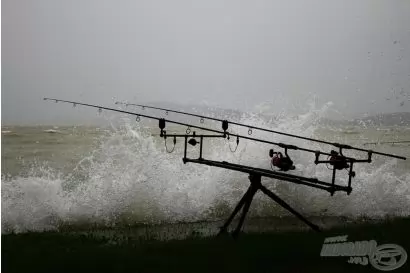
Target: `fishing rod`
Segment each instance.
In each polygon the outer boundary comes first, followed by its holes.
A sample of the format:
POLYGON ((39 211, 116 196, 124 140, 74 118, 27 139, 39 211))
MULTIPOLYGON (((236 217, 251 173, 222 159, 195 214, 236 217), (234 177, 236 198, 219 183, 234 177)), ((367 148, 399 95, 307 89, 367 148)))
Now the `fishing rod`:
MULTIPOLYGON (((349 196, 352 190, 352 178, 356 175, 353 169, 354 163, 371 163, 373 151, 367 150, 369 156, 365 159, 360 159, 343 156, 343 149, 350 146, 339 144, 339 152, 332 150, 330 153, 298 147, 298 146, 274 142, 237 134, 232 134, 228 132, 229 122, 226 120, 222 120, 222 131, 206 128, 185 123, 152 116, 86 103, 50 98, 45 98, 43 100, 67 103, 75 106, 79 105, 98 109, 98 113, 106 110, 136 116, 136 122, 142 117, 159 121, 160 137, 164 139, 167 152, 172 153, 175 147, 177 138, 184 138, 184 150, 183 163, 193 163, 211 166, 245 173, 249 174, 250 186, 237 205, 229 218, 221 228, 220 233, 226 232, 229 225, 239 210, 243 209, 240 220, 234 232, 235 238, 239 233, 254 196, 257 191, 261 191, 278 204, 290 212, 313 229, 319 232, 319 227, 310 222, 271 191, 261 184, 261 177, 273 178, 281 181, 285 181, 327 191, 333 196, 335 192, 340 191, 346 192, 349 196), (284 155, 280 152, 270 149, 268 154, 270 158, 271 164, 279 170, 271 170, 259 168, 222 161, 216 161, 203 158, 204 139, 209 138, 228 138, 231 136, 236 137, 236 142, 238 146, 240 138, 277 146, 284 149, 284 155), (305 177, 300 175, 290 174, 286 172, 296 169, 292 160, 288 154, 288 150, 299 150, 314 153, 315 157, 314 164, 324 164, 332 166, 332 177, 331 182, 322 181, 316 178, 305 177), (168 134, 165 129, 166 122, 189 127, 184 134, 168 134), (348 176, 347 185, 342 185, 336 184, 336 172, 342 170, 347 170, 348 176), (187 157, 187 148, 188 144, 192 146, 199 144, 199 158, 191 158, 187 157), (205 131, 216 133, 217 134, 196 134, 195 130, 191 133, 190 128, 194 128, 205 131), (169 151, 166 143, 166 138, 173 138, 173 150, 169 151), (327 160, 320 160, 321 155, 329 156, 327 160)), ((394 156, 405 160, 405 157, 394 156)))
MULTIPOLYGON (((291 137, 305 140, 319 143, 331 145, 337 148, 340 148, 360 151, 369 153, 370 151, 374 154, 401 159, 405 160, 405 158, 400 156, 379 152, 369 150, 361 148, 354 147, 349 145, 332 142, 310 138, 278 131, 273 130, 240 123, 236 122, 228 121, 228 123, 242 127, 248 128, 248 134, 251 135, 252 133, 252 129, 268 132, 272 133, 291 137)), ((150 106, 146 105, 129 103, 119 102, 115 102, 115 104, 119 104, 127 106, 135 106, 140 107, 144 110, 146 109, 144 108, 165 111, 166 114, 170 113, 174 113, 196 117, 200 118, 200 122, 203 123, 204 119, 221 122, 226 121, 221 119, 195 114, 163 108, 150 106)))
MULTIPOLYGON (((331 152, 329 153, 316 150, 309 149, 287 144, 270 141, 265 140, 227 132, 229 122, 225 120, 222 121, 222 127, 223 131, 216 130, 199 126, 189 124, 151 116, 127 111, 97 105, 59 99, 53 98, 44 98, 44 100, 73 104, 73 108, 79 105, 95 108, 100 112, 103 110, 106 110, 131 115, 137 116, 136 121, 139 121, 141 116, 142 117, 155 120, 162 122, 166 122, 174 124, 189 127, 186 131, 188 135, 191 131, 190 128, 194 128, 219 134, 223 135, 228 139, 232 136, 237 138, 237 144, 239 144, 239 139, 241 138, 254 141, 277 146, 284 149, 286 154, 288 150, 299 150, 307 152, 314 153, 318 160, 319 155, 332 156, 335 154, 331 152)), ((356 162, 367 162, 372 159, 370 159, 373 152, 370 150, 365 150, 368 151, 368 159, 359 160, 354 158, 348 157, 344 157, 348 160, 353 160, 356 162)), ((161 137, 167 137, 166 131, 161 131, 161 137)), ((340 153, 344 147, 341 143, 340 145, 340 153)), ((185 135, 171 135, 174 136, 181 137, 185 135)), ((403 158, 395 155, 389 155, 394 157, 403 158)))

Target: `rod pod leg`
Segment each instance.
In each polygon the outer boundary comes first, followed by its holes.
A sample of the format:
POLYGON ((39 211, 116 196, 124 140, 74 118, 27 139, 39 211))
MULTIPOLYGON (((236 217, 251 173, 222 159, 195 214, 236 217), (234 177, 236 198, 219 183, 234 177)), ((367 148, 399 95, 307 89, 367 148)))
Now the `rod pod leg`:
POLYGON ((248 199, 248 197, 251 192, 251 186, 250 186, 245 193, 241 199, 238 203, 234 210, 230 216, 221 228, 218 234, 219 235, 227 232, 227 228, 230 224, 236 215, 240 210, 248 199))
POLYGON ((234 232, 233 233, 233 237, 236 238, 238 237, 247 214, 251 205, 254 196, 259 189, 260 187, 261 177, 259 176, 254 176, 250 175, 249 178, 251 180, 250 191, 243 209, 241 217, 237 226, 234 232))
POLYGON ((261 191, 272 199, 277 203, 290 212, 306 224, 314 230, 318 232, 320 232, 320 228, 319 227, 308 220, 295 210, 289 205, 275 194, 262 185, 261 184, 260 189, 261 191))
POLYGON ((236 229, 234 232, 234 236, 238 237, 237 236, 243 223, 247 213, 249 209, 254 195, 258 190, 261 184, 261 177, 257 175, 257 176, 253 175, 249 175, 249 179, 251 183, 251 184, 239 202, 230 216, 225 223, 220 229, 218 235, 222 234, 227 232, 227 229, 236 215, 240 210, 243 206, 245 206, 242 213, 240 220, 236 229))
POLYGON ((308 220, 275 194, 269 190, 261 184, 261 176, 256 174, 250 174, 249 177, 251 184, 237 205, 234 210, 221 229, 218 235, 227 231, 227 228, 241 208, 243 207, 242 215, 236 228, 233 233, 233 237, 236 238, 239 236, 240 231, 250 207, 254 196, 257 191, 260 190, 274 201, 284 208, 290 212, 314 230, 320 232, 320 228, 308 220))

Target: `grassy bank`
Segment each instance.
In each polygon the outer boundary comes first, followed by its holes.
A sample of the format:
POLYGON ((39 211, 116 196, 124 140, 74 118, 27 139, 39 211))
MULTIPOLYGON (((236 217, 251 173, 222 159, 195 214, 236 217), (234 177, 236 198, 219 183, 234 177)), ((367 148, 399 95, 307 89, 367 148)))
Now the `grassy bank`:
MULTIPOLYGON (((69 232, 51 232, 2 235, 2 272, 187 272, 325 272, 382 272, 369 265, 365 266, 347 263, 348 257, 320 257, 320 252, 325 238, 331 236, 348 235, 348 241, 376 240, 378 245, 391 243, 401 245, 410 255, 410 218, 387 220, 381 223, 365 223, 330 229, 320 233, 309 231, 296 231, 242 234, 239 239, 234 240, 228 235, 224 236, 203 238, 194 237, 183 240, 173 240, 165 242, 150 240, 139 240, 132 238, 125 240, 118 241, 111 238, 97 237, 91 233, 87 235, 69 232)), ((392 272, 410 272, 409 260, 405 265, 392 272)))

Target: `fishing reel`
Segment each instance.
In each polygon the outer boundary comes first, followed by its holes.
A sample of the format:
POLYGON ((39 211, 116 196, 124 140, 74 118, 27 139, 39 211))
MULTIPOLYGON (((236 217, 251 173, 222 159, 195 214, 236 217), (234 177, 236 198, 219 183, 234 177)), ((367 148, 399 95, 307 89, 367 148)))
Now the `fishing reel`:
POLYGON ((271 160, 271 164, 276 167, 280 169, 278 170, 285 171, 293 170, 295 169, 295 165, 294 167, 293 162, 290 158, 287 153, 287 151, 285 148, 285 156, 280 152, 274 152, 274 150, 270 148, 269 155, 272 159, 271 160))
POLYGON ((349 163, 348 165, 346 157, 341 154, 339 155, 337 151, 332 150, 330 153, 331 155, 329 159, 329 164, 335 168, 337 170, 341 170, 349 168, 349 163))

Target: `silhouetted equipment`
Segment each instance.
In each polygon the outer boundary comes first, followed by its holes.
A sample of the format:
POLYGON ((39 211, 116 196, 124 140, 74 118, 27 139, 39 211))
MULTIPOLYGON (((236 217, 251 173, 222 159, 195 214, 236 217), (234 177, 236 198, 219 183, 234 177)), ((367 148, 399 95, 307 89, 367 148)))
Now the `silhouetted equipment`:
POLYGON ((347 160, 343 155, 339 155, 336 151, 332 150, 331 152, 330 161, 329 159, 330 165, 334 166, 337 170, 341 170, 345 169, 349 167, 349 163, 348 165, 347 160))
POLYGON ((260 178, 265 177, 307 186, 327 191, 332 195, 339 190, 345 192, 349 195, 352 190, 351 184, 352 179, 355 175, 353 168, 354 163, 371 163, 373 154, 396 158, 406 160, 405 157, 362 149, 343 144, 333 143, 275 131, 214 118, 210 118, 198 115, 167 109, 140 105, 143 109, 148 108, 163 110, 167 113, 172 112, 200 117, 201 125, 205 119, 209 119, 221 122, 222 131, 193 125, 152 116, 106 107, 90 104, 50 98, 43 98, 47 100, 97 108, 99 112, 106 110, 131 115, 137 116, 136 121, 140 121, 141 116, 142 117, 159 121, 160 137, 165 139, 165 146, 167 138, 172 137, 174 146, 171 151, 166 147, 167 152, 172 152, 175 147, 177 138, 184 138, 184 153, 183 160, 184 164, 189 163, 201 164, 245 173, 249 174, 250 186, 226 222, 221 229, 220 233, 225 232, 237 213, 242 209, 242 214, 239 222, 234 232, 235 237, 239 234, 245 218, 251 204, 254 194, 259 190, 269 197, 281 206, 293 214, 313 229, 319 232, 319 227, 310 222, 262 184, 260 178), (236 138, 237 147, 239 144, 239 138, 249 140, 276 146, 284 150, 284 155, 279 151, 269 150, 270 161, 271 165, 279 169, 278 171, 231 163, 224 161, 214 161, 203 158, 204 138, 224 138, 228 139, 232 136, 236 138), (229 124, 241 126, 249 128, 248 135, 252 135, 252 129, 265 131, 302 139, 331 145, 338 148, 339 152, 331 150, 330 153, 317 150, 309 149, 288 144, 275 142, 228 132, 229 124), (296 170, 292 160, 288 154, 288 150, 297 150, 312 153, 314 154, 314 163, 330 165, 332 170, 332 182, 327 182, 315 178, 287 173, 291 170, 296 170), (170 123, 182 126, 187 126, 186 134, 170 134, 165 130, 166 123, 170 123), (336 171, 346 169, 348 170, 347 185, 342 185, 336 184, 336 171), (367 158, 361 159, 345 156, 343 150, 356 150, 366 152, 367 158), (197 159, 187 157, 187 144, 194 146, 199 146, 199 155, 197 159), (197 134, 194 130, 191 134, 191 128, 216 133, 214 134, 197 134), (320 156, 328 156, 328 160, 320 160, 320 156))
POLYGON ((293 166, 293 162, 290 158, 287 153, 287 151, 285 148, 285 157, 283 156, 281 152, 274 152, 274 150, 272 148, 269 153, 270 157, 272 158, 271 161, 272 165, 279 168, 281 171, 285 171, 294 170, 295 168, 294 164, 293 166))

